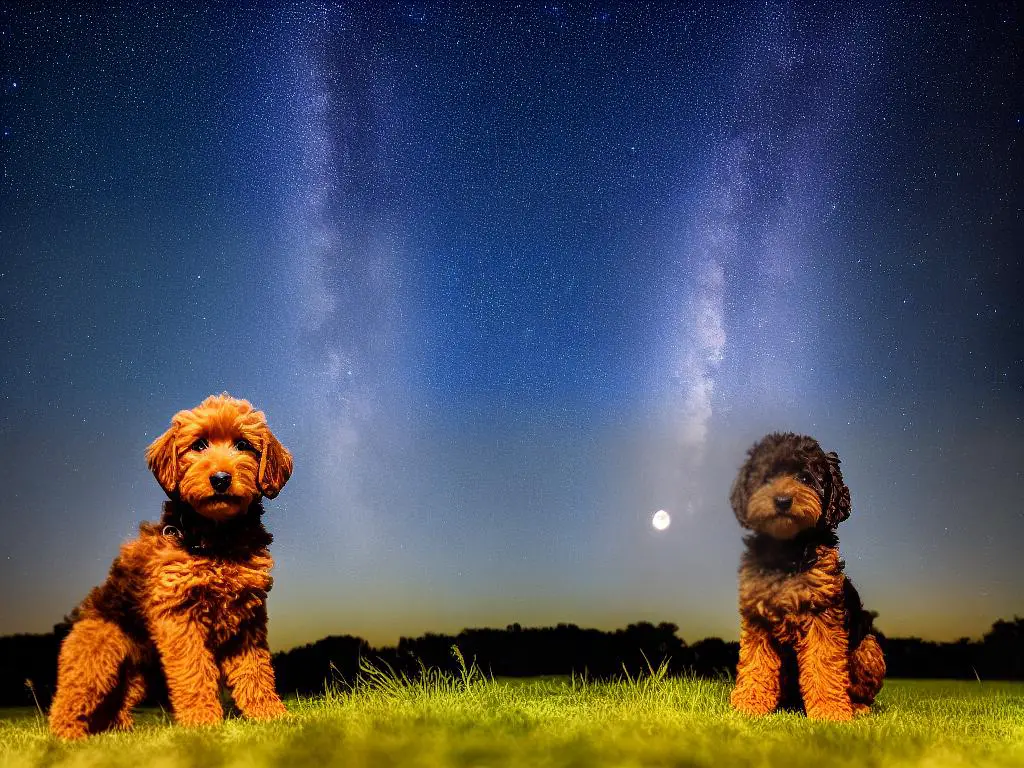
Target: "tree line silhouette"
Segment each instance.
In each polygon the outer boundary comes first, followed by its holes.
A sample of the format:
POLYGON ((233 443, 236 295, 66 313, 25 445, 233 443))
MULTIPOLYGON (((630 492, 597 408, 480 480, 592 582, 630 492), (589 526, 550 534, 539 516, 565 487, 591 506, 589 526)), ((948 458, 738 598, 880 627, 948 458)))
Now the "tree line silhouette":
MULTIPOLYGON (((326 685, 348 687, 359 682, 365 662, 383 671, 414 678, 431 668, 459 674, 461 665, 451 649, 456 646, 467 663, 475 663, 487 676, 514 677, 570 674, 594 679, 639 676, 666 664, 670 675, 688 675, 716 679, 732 679, 738 657, 738 643, 710 637, 689 645, 679 636, 677 624, 640 622, 615 631, 582 628, 574 624, 529 628, 514 623, 503 629, 466 629, 455 635, 429 633, 415 638, 401 638, 397 646, 374 648, 364 639, 348 635, 333 636, 273 655, 278 690, 284 695, 324 693, 326 685)), ((997 620, 981 640, 960 639, 954 642, 935 642, 914 638, 880 638, 886 655, 889 677, 1024 680, 1024 618, 1014 617, 1013 621, 997 620)), ((0 706, 48 706, 56 681, 56 662, 60 644, 71 627, 64 621, 47 634, 22 634, 0 637, 0 706)), ((156 690, 151 698, 159 700, 161 692, 156 690)))

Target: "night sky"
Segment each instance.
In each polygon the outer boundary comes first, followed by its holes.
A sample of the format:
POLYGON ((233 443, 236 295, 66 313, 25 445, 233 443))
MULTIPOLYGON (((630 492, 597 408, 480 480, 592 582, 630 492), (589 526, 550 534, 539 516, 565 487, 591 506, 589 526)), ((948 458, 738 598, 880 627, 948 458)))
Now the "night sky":
POLYGON ((885 633, 943 640, 981 635, 994 620, 1024 613, 1024 318, 1021 15, 1017 3, 869 5, 763 3, 261 4, 251 10, 56 2, 4 4, 0 19, 0 633, 49 631, 105 574, 119 544, 159 512, 164 495, 146 468, 142 452, 175 412, 223 390, 254 401, 295 456, 295 474, 265 518, 276 539, 270 634, 275 649, 347 632, 381 643, 428 631, 564 621, 610 629, 638 620, 674 621, 685 639, 737 636, 736 573, 742 536, 726 498, 746 448, 768 430, 808 432, 841 456, 854 511, 838 532, 849 572, 885 633), (673 515, 664 533, 650 526, 656 509, 673 515))

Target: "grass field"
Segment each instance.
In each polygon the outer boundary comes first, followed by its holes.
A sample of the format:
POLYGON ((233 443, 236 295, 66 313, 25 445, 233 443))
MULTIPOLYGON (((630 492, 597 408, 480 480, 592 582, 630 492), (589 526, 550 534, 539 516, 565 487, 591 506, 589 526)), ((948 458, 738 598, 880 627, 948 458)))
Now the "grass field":
POLYGON ((1024 684, 933 681, 889 681, 873 714, 849 724, 825 724, 787 713, 752 721, 729 710, 727 682, 650 678, 613 684, 564 679, 490 681, 469 673, 457 679, 434 677, 415 683, 398 683, 381 678, 355 692, 288 702, 290 717, 271 723, 254 723, 232 718, 220 727, 191 730, 172 726, 164 712, 140 713, 134 734, 105 734, 69 746, 51 738, 35 710, 0 710, 0 765, 5 766, 236 766, 531 766, 815 766, 1024 766, 1024 684))

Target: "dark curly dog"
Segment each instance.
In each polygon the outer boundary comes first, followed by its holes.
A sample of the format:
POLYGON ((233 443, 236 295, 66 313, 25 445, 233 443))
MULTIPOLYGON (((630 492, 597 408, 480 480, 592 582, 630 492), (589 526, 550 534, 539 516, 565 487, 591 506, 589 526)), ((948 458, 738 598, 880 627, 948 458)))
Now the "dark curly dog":
POLYGON ((803 707, 809 717, 831 720, 849 720, 856 714, 867 712, 883 684, 885 662, 872 625, 872 614, 864 610, 858 593, 845 574, 834 529, 850 515, 850 493, 843 480, 836 452, 826 454, 813 438, 789 433, 768 435, 751 448, 731 490, 731 505, 741 525, 755 532, 745 539, 746 547, 739 570, 740 652, 736 685, 730 700, 737 710, 752 715, 765 715, 780 707, 803 707))
POLYGON ((226 394, 210 397, 194 409, 177 412, 170 427, 147 450, 148 465, 169 497, 159 523, 142 523, 139 536, 123 545, 103 585, 93 589, 73 614, 74 624, 61 649, 58 664, 58 687, 49 715, 51 731, 61 738, 77 738, 109 729, 131 729, 133 708, 146 694, 148 676, 162 664, 176 721, 185 725, 214 724, 224 717, 218 691, 225 681, 244 716, 267 719, 286 713, 276 692, 267 641, 266 598, 271 586, 270 535, 261 523, 262 497, 275 498, 288 479, 293 468, 291 456, 270 431, 262 412, 226 394))

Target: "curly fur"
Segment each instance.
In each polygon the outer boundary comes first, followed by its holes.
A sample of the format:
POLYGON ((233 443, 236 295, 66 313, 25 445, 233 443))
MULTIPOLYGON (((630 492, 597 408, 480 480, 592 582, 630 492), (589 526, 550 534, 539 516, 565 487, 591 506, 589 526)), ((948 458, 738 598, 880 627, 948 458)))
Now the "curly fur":
POLYGON ((834 529, 851 514, 850 494, 841 474, 837 453, 825 453, 814 438, 787 433, 769 434, 752 447, 733 484, 730 500, 739 523, 754 532, 745 539, 746 549, 741 561, 739 599, 741 622, 740 656, 732 704, 738 711, 761 716, 782 707, 803 707, 810 718, 849 720, 855 714, 869 711, 886 675, 884 658, 873 629, 871 613, 864 610, 856 589, 845 574, 834 529))
POLYGON ((72 615, 75 622, 61 649, 58 664, 58 687, 49 715, 51 731, 62 738, 78 738, 108 729, 131 729, 133 708, 144 697, 158 665, 162 666, 176 720, 185 725, 215 724, 224 717, 219 697, 220 682, 226 682, 244 716, 270 719, 286 712, 275 690, 267 638, 266 598, 272 584, 271 534, 262 526, 262 497, 274 498, 292 474, 292 457, 268 429, 264 415, 246 402, 224 394, 208 398, 194 409, 176 414, 169 429, 152 443, 147 452, 148 465, 169 497, 159 523, 142 523, 138 538, 123 544, 104 583, 93 589, 72 615))

